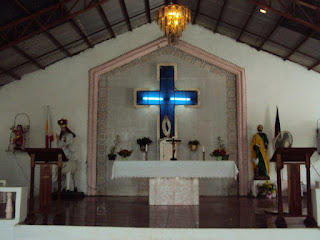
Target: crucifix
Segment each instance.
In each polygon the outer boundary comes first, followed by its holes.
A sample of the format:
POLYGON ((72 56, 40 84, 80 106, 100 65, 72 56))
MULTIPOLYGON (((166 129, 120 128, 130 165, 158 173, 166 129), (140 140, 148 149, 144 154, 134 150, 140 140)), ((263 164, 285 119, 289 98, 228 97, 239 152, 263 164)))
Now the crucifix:
MULTIPOLYGON (((175 136, 177 132, 175 120, 175 105, 192 106, 199 106, 200 103, 199 98, 199 92, 201 91, 195 89, 182 91, 176 90, 175 85, 176 78, 177 72, 176 64, 158 64, 158 79, 160 83, 160 90, 158 91, 142 90, 136 89, 134 94, 135 98, 135 102, 134 103, 135 107, 148 107, 152 105, 156 105, 160 106, 160 122, 164 122, 162 121, 165 120, 170 123, 171 131, 166 134, 160 126, 159 130, 160 136, 157 136, 161 139, 167 138, 171 139, 175 136)), ((176 139, 175 142, 179 142, 176 139)), ((174 156, 171 158, 175 158, 174 156)))
POLYGON ((176 150, 175 145, 177 142, 181 142, 181 140, 177 140, 174 138, 170 139, 165 141, 167 142, 171 142, 172 144, 172 158, 169 160, 177 160, 177 158, 175 158, 175 152, 176 150))

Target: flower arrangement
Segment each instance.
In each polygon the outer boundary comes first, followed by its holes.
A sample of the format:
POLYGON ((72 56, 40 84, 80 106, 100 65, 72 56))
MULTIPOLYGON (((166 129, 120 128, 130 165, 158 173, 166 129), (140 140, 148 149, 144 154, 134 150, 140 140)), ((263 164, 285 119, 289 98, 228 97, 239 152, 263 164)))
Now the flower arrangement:
POLYGON ((226 155, 226 151, 223 149, 217 149, 215 150, 211 153, 210 154, 211 157, 217 157, 226 155))
POLYGON ((197 140, 190 140, 188 143, 188 145, 198 145, 201 143, 197 140))
POLYGON ((228 160, 229 155, 228 157, 227 152, 227 150, 226 152, 225 146, 221 137, 219 135, 217 138, 217 149, 216 149, 211 153, 210 154, 211 157, 215 157, 220 160, 222 159, 227 160, 228 160))
POLYGON ((126 149, 122 149, 118 152, 118 156, 119 154, 120 156, 123 160, 126 160, 127 157, 131 156, 131 155, 133 151, 132 149, 131 151, 126 149))
POLYGON ((267 198, 272 198, 276 193, 276 185, 272 183, 268 182, 262 184, 258 184, 259 194, 260 195, 266 195, 267 198))
POLYGON ((140 146, 140 150, 144 152, 144 151, 148 151, 147 150, 146 146, 152 143, 152 140, 148 137, 145 137, 137 139, 137 142, 140 146))
POLYGON ((137 143, 141 146, 142 145, 147 145, 152 143, 152 140, 148 137, 145 137, 137 139, 137 143))
POLYGON ((188 143, 188 145, 191 151, 196 151, 198 146, 200 143, 198 140, 190 140, 188 143))

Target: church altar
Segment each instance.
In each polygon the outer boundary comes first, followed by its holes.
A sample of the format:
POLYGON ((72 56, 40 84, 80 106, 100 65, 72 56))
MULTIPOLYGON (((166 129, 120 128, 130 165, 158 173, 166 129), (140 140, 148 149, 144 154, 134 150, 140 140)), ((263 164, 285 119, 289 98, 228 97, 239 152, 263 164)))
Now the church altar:
POLYGON ((199 205, 199 178, 232 178, 236 179, 238 174, 238 169, 234 161, 229 161, 114 161, 112 168, 112 179, 119 178, 149 178, 149 205, 199 205))

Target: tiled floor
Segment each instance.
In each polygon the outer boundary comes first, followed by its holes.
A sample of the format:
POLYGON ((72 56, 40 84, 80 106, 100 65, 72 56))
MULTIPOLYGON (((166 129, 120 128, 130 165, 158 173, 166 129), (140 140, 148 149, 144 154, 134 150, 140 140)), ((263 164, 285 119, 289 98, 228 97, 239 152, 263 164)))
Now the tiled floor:
MULTIPOLYGON (((169 228, 266 228, 275 227, 274 223, 276 215, 266 212, 267 209, 272 210, 276 209, 276 199, 271 199, 236 197, 200 197, 200 206, 148 206, 148 198, 140 197, 87 197, 81 200, 63 200, 64 225, 89 226, 107 226, 130 227, 169 228)), ((53 224, 53 214, 46 217, 38 213, 35 224, 39 225, 46 224, 53 224)), ((288 227, 296 227, 300 228, 304 227, 303 222, 303 218, 287 218, 288 227)))

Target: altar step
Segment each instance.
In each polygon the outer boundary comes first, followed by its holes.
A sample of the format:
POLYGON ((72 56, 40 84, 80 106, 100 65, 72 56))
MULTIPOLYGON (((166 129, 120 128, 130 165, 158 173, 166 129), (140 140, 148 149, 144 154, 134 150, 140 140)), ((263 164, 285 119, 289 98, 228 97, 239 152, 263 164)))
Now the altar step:
POLYGON ((138 228, 116 227, 95 227, 73 226, 57 226, 49 225, 45 226, 33 225, 17 225, 14 229, 14 240, 55 240, 59 239, 78 240, 122 240, 126 239, 135 240, 164 240, 168 239, 173 240, 196 240, 217 240, 215 239, 224 240, 234 239, 241 240, 253 239, 266 240, 279 240, 288 239, 292 240, 311 239, 320 239, 320 230, 316 228, 314 229, 175 229, 153 228, 138 228))

